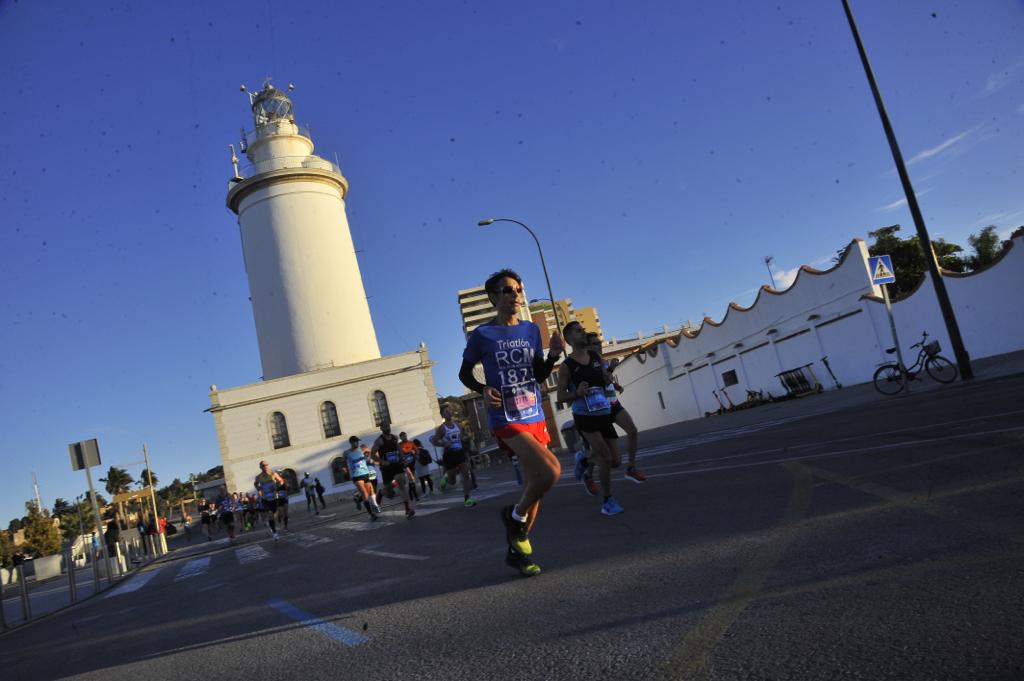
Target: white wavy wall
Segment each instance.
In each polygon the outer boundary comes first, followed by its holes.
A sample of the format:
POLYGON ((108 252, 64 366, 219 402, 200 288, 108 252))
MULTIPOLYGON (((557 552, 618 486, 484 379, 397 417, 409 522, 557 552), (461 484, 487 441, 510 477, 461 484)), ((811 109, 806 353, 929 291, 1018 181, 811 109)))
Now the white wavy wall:
MULTIPOLYGON (((700 417, 719 406, 712 392, 723 390, 722 373, 735 370, 740 383, 725 390, 735 404, 744 401, 747 390, 766 390, 777 396, 785 392, 776 376, 779 372, 807 364, 826 390, 836 388, 821 360, 826 356, 838 381, 845 386, 870 381, 877 365, 887 359, 883 349, 894 345, 879 288, 870 284, 866 245, 857 239, 842 263, 826 272, 801 271, 792 286, 780 295, 764 290, 749 310, 732 308, 717 326, 707 320, 694 337, 682 337, 676 349, 662 341, 643 363, 632 357, 618 368, 617 375, 625 390, 621 398, 641 430, 700 417)), ((967 350, 973 359, 1024 349, 1024 237, 1017 237, 1003 259, 977 274, 945 278, 967 350)), ((945 356, 953 358, 930 278, 913 295, 893 305, 901 344, 905 348, 918 340, 925 329, 941 342, 945 356)), ((560 413, 559 424, 571 417, 560 413)))

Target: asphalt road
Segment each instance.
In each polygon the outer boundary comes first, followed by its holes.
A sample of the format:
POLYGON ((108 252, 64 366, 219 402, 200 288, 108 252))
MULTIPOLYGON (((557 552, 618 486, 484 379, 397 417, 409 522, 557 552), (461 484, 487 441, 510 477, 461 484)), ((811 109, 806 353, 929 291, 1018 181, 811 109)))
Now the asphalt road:
POLYGON ((704 420, 648 448, 641 461, 650 481, 641 486, 616 477, 615 492, 627 513, 606 518, 568 471, 547 499, 532 538, 542 576, 521 579, 503 564, 504 538, 497 511, 517 490, 508 464, 481 471, 480 505, 462 509, 457 492, 428 499, 411 522, 396 513, 373 526, 348 503, 331 505, 332 517, 299 521, 285 540, 274 542, 257 533, 232 547, 223 542, 196 548, 193 555, 156 563, 109 593, 0 637, 0 665, 4 679, 185 679, 210 678, 321 679, 906 679, 1024 679, 1024 384, 1024 378, 1016 377, 879 400, 813 415, 814 397, 770 411, 704 420))

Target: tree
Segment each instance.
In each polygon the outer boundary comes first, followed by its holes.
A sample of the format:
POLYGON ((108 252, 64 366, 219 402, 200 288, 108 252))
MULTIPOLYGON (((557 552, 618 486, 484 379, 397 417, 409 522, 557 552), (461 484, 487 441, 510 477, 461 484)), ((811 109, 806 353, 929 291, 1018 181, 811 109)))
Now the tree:
POLYGON ((53 517, 61 517, 65 514, 73 511, 73 507, 67 501, 62 498, 56 498, 54 502, 52 513, 53 517))
POLYGON ((158 482, 158 476, 149 469, 144 469, 139 480, 140 487, 155 487, 158 482))
POLYGON ((12 535, 22 529, 23 529, 24 525, 25 518, 15 518, 10 521, 8 526, 8 530, 12 535))
POLYGON ((10 533, 0 530, 0 567, 10 570, 13 566, 14 546, 13 539, 10 533))
POLYGON ((985 266, 995 260, 1002 249, 995 224, 984 227, 977 235, 972 234, 968 237, 968 241, 975 253, 967 259, 971 269, 975 270, 985 266))
POLYGON ((25 503, 28 511, 28 520, 24 529, 25 538, 24 547, 26 553, 34 558, 52 555, 60 551, 61 541, 61 534, 47 510, 41 510, 37 508, 34 502, 30 501, 25 503))
MULTIPOLYGON (((889 286, 890 295, 895 299, 904 298, 916 289, 928 268, 924 253, 917 235, 902 240, 896 233, 901 229, 900 225, 893 225, 869 232, 868 236, 875 241, 869 247, 869 254, 874 255, 887 255, 891 257, 897 280, 889 286)), ((957 254, 963 251, 962 246, 940 239, 932 240, 931 245, 939 266, 948 271, 961 272, 965 270, 967 263, 957 254)))
POLYGON ((134 481, 131 475, 124 469, 111 466, 105 478, 99 478, 100 482, 104 482, 106 491, 113 496, 129 491, 130 486, 134 481))

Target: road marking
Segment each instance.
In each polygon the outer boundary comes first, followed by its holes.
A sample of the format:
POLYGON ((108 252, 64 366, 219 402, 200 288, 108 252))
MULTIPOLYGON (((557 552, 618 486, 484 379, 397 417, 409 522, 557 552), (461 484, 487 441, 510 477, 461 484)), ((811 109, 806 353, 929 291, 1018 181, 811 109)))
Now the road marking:
POLYGON ((304 626, 309 627, 326 636, 351 647, 369 642, 369 638, 361 634, 325 621, 281 599, 270 599, 266 604, 288 617, 298 622, 304 626))
POLYGON ((205 586, 199 589, 199 592, 203 592, 219 588, 223 586, 223 582, 219 582, 221 583, 216 583, 205 586))
POLYGON ((373 522, 368 520, 363 522, 351 521, 343 521, 329 525, 328 527, 336 529, 355 531, 363 531, 379 529, 383 527, 392 525, 394 523, 384 522, 373 522))
POLYGON ((211 558, 209 556, 193 560, 184 565, 173 580, 176 582, 202 575, 208 571, 210 564, 211 558))
POLYGON ((696 625, 682 639, 674 648, 674 652, 661 669, 671 678, 700 679, 709 677, 709 667, 714 649, 724 634, 743 611, 757 596, 765 582, 786 549, 796 536, 796 531, 784 531, 795 526, 805 514, 810 502, 811 476, 805 467, 798 465, 785 466, 794 479, 789 501, 776 529, 784 530, 780 535, 759 547, 727 590, 718 600, 718 605, 708 610, 696 625))
POLYGON ((160 567, 145 573, 137 574, 105 595, 104 598, 108 598, 126 593, 136 591, 143 587, 159 573, 164 569, 160 567))
POLYGON ((946 522, 999 539, 1007 539, 1016 544, 1024 543, 1024 535, 1013 532, 993 519, 961 507, 951 507, 938 503, 934 498, 922 497, 921 493, 907 492, 891 488, 881 484, 869 481, 857 481, 853 478, 834 473, 817 467, 809 467, 809 471, 816 477, 880 498, 902 507, 923 512, 946 522))
POLYGON ((367 549, 361 549, 357 552, 365 554, 382 557, 409 560, 415 560, 420 561, 429 559, 429 556, 422 556, 406 554, 378 551, 367 549))
MULTIPOLYGON (((999 434, 1024 430, 1024 426, 982 431, 915 440, 868 446, 837 451, 794 456, 718 466, 714 466, 666 473, 649 473, 648 478, 679 476, 759 466, 782 464, 817 459, 836 457, 934 443, 973 438, 977 436, 999 434)), ((727 458, 741 457, 746 455, 735 455, 727 458)), ((687 462, 682 462, 678 465, 686 465, 687 462)))
POLYGON ((297 533, 279 534, 281 540, 297 545, 303 548, 307 548, 318 545, 330 542, 334 540, 331 538, 309 533, 304 533, 301 532, 297 533))
POLYGON ((253 562, 265 559, 270 557, 270 553, 259 544, 252 545, 236 549, 235 554, 239 564, 244 565, 253 562))

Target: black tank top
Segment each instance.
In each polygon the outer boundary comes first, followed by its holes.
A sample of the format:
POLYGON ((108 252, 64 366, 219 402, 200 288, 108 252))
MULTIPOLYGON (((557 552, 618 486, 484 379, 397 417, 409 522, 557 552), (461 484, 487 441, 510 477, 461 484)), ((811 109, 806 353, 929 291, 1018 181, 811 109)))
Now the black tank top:
POLYGON ((591 387, 605 386, 603 364, 600 357, 592 353, 588 353, 590 362, 584 365, 574 360, 571 356, 567 356, 564 363, 569 367, 570 373, 570 390, 575 391, 583 380, 591 387))

